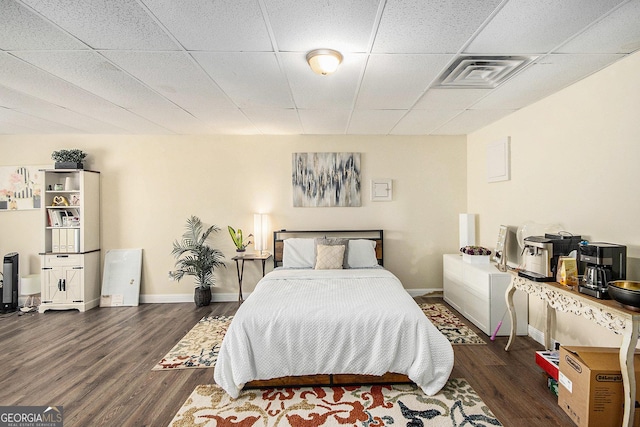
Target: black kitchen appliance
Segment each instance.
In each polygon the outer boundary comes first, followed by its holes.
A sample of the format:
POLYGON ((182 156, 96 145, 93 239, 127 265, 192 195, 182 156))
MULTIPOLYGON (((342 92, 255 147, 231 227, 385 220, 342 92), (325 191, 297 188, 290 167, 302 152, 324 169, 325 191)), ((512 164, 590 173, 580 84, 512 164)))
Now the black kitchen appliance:
POLYGON ((18 259, 18 253, 14 252, 7 254, 4 258, 3 268, 2 287, 1 291, 2 299, 0 306, 0 312, 5 313, 15 311, 18 309, 18 282, 19 278, 18 259))
POLYGON ((627 250, 626 246, 615 244, 600 242, 593 242, 586 244, 581 244, 578 249, 578 269, 583 275, 578 287, 578 292, 601 299, 609 299, 607 288, 610 281, 626 279, 626 254, 627 250))

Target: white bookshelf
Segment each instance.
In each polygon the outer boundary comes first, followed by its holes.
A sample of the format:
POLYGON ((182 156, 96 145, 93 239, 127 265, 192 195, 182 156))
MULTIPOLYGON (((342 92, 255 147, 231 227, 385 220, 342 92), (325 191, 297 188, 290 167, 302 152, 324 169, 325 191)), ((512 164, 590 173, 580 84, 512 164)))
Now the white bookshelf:
POLYGON ((68 169, 48 169, 44 171, 44 192, 41 212, 43 236, 42 259, 42 282, 40 311, 77 309, 82 312, 98 305, 100 296, 100 173, 95 171, 68 169))

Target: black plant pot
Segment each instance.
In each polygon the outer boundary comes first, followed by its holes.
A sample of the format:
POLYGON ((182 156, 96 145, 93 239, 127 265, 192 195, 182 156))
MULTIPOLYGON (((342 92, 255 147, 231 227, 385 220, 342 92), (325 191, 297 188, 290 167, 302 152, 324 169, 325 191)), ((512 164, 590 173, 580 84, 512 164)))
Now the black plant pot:
POLYGON ((209 306, 211 302, 212 297, 211 288, 209 287, 204 288, 196 287, 194 293, 194 301, 197 307, 209 306))
POLYGON ((54 166, 56 170, 57 169, 83 169, 83 163, 67 162, 55 162, 54 166))

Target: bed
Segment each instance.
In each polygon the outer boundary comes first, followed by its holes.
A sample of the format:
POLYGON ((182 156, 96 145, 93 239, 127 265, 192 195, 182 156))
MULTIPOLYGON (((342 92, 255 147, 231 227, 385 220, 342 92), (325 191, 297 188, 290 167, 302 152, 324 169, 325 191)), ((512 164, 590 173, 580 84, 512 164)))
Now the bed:
POLYGON ((383 267, 383 230, 329 231, 306 232, 280 231, 274 233, 274 270, 261 279, 252 293, 239 308, 222 342, 214 372, 214 381, 235 399, 245 387, 413 382, 429 395, 437 393, 446 382, 453 366, 453 351, 450 343, 431 323, 395 276, 383 267))

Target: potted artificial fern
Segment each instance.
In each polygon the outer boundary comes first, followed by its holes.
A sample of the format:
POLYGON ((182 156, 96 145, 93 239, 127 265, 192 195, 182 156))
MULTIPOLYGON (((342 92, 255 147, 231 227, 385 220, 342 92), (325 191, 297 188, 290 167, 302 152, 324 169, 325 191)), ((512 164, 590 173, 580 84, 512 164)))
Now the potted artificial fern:
POLYGON ((214 269, 227 266, 223 263, 224 255, 220 250, 210 247, 207 242, 211 233, 221 230, 214 224, 205 230, 201 220, 195 216, 191 216, 186 223, 186 229, 180 241, 174 240, 172 254, 176 258, 175 269, 168 274, 171 278, 179 281, 186 275, 194 276, 195 280, 194 300, 197 307, 208 306, 211 301, 211 286, 215 285, 214 269))

